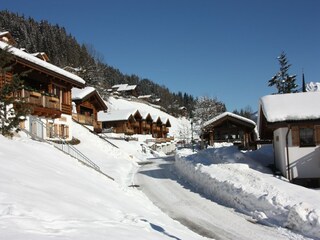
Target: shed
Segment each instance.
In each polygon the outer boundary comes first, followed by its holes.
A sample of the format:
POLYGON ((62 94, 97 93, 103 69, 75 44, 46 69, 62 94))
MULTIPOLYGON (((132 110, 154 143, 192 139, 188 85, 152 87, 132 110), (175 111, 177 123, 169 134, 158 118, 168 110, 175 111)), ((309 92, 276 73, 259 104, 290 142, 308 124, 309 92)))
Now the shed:
POLYGON ((202 129, 202 138, 207 141, 209 145, 213 145, 216 142, 231 142, 239 144, 243 148, 249 148, 254 146, 254 143, 257 137, 256 130, 255 132, 256 127, 256 123, 249 119, 233 113, 229 112, 225 112, 221 114, 204 123, 202 129))

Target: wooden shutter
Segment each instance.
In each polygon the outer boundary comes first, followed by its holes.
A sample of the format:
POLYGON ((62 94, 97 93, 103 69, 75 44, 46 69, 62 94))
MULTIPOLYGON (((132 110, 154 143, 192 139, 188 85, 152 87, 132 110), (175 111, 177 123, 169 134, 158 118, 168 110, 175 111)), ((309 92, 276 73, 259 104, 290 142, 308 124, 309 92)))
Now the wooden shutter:
POLYGON ((59 136, 58 127, 58 125, 56 124, 54 124, 54 136, 57 137, 59 136))
POLYGON ((320 145, 320 125, 316 125, 315 128, 315 141, 316 145, 320 145))
POLYGON ((69 138, 69 126, 65 126, 65 138, 69 138))
POLYGON ((292 142, 292 146, 299 146, 300 142, 299 127, 295 126, 291 128, 292 142))

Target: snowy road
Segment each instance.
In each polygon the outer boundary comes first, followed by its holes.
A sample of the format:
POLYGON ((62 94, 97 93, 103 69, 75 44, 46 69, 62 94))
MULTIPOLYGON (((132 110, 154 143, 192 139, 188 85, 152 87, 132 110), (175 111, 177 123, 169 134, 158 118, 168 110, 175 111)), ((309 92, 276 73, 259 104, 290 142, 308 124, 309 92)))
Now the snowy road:
POLYGON ((226 208, 211 201, 194 192, 191 187, 179 180, 176 176, 173 170, 173 157, 152 160, 152 164, 148 164, 141 167, 135 178, 135 184, 140 186, 140 189, 148 196, 151 201, 172 218, 180 222, 185 225, 190 229, 205 237, 217 239, 255 239, 262 239, 266 240, 273 239, 306 239, 301 236, 294 234, 282 228, 273 228, 253 223, 249 217, 234 212, 230 209, 226 208))

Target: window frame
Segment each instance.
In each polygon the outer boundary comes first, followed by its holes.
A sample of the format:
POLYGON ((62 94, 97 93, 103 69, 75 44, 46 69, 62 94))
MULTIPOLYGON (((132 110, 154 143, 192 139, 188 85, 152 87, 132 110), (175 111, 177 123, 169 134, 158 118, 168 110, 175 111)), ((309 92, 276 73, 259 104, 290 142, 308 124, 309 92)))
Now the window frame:
POLYGON ((315 147, 316 145, 315 133, 316 134, 314 127, 310 127, 304 126, 306 127, 300 127, 299 130, 299 146, 302 147, 315 147), (310 132, 305 132, 308 131, 310 132), (302 139, 304 138, 305 140, 302 139), (310 134, 311 133, 313 134, 310 134))

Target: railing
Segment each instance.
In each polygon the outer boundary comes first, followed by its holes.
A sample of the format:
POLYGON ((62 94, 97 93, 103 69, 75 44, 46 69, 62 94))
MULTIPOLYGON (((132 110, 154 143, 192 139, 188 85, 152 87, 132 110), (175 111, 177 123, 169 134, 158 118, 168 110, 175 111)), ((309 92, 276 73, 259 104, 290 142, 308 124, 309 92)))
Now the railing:
POLYGON ((80 114, 73 113, 72 116, 73 119, 78 122, 83 124, 92 125, 94 124, 94 118, 92 116, 88 116, 80 114))
POLYGON ((43 93, 42 93, 35 91, 31 91, 24 89, 22 89, 19 94, 19 96, 25 99, 26 101, 27 102, 33 105, 45 108, 48 108, 56 110, 60 110, 60 99, 54 96, 48 96, 43 93))
MULTIPOLYGON (((77 149, 73 146, 67 143, 65 140, 55 136, 55 137, 59 143, 54 142, 50 141, 46 141, 52 145, 56 148, 71 156, 75 158, 82 163, 100 172, 102 172, 101 171, 98 165, 97 165, 93 162, 87 157, 77 149)), ((45 129, 47 128, 46 124, 44 123, 40 120, 36 118, 35 118, 32 120, 38 123, 45 129)), ((35 135, 30 132, 27 133, 39 140, 40 137, 35 136, 35 135)), ((46 140, 43 139, 41 140, 44 141, 46 140)))
POLYGON ((140 123, 137 121, 133 123, 132 122, 131 126, 136 127, 140 127, 140 123))

